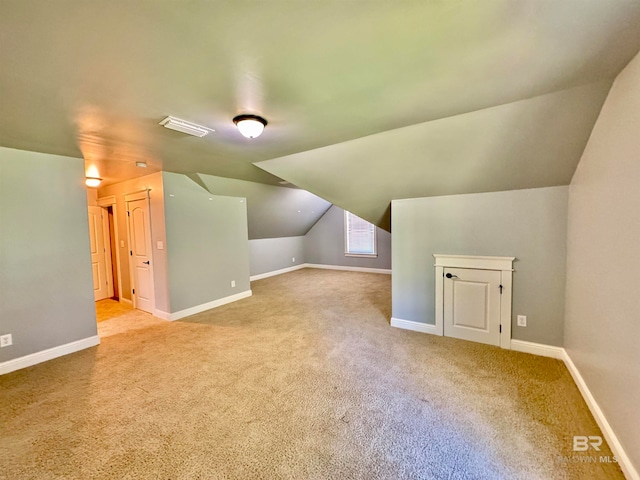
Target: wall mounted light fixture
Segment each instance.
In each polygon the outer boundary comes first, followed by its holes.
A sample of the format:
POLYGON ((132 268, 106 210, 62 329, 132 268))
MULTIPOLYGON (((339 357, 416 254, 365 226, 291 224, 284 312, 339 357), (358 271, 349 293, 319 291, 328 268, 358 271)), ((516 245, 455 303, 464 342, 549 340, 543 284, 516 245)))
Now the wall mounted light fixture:
POLYGON ((259 116, 247 114, 243 114, 235 117, 233 120, 242 135, 247 138, 255 138, 261 135, 264 129, 267 124, 267 120, 259 116))

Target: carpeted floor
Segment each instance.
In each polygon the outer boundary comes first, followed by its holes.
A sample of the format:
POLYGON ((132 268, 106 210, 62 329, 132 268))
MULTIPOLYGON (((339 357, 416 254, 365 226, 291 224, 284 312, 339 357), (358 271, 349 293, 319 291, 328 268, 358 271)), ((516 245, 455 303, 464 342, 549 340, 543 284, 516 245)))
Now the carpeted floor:
MULTIPOLYGON (((305 269, 252 283, 253 297, 173 323, 149 320, 149 326, 104 336, 100 346, 0 377, 0 479, 575 479, 624 478, 616 464, 583 462, 588 452, 572 452, 572 435, 601 435, 566 368, 559 361, 468 342, 390 328, 390 277, 385 275, 305 269)), ((612 454, 605 444, 597 457, 612 454)))

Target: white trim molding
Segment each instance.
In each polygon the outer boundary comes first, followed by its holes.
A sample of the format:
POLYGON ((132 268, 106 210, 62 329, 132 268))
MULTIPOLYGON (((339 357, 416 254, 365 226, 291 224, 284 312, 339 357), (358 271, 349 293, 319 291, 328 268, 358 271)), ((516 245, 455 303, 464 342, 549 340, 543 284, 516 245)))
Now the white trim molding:
POLYGON ((170 321, 171 321, 171 314, 162 310, 156 309, 155 308, 152 315, 163 320, 170 321))
POLYGON ((460 255, 434 254, 435 260, 435 266, 455 268, 483 269, 494 270, 512 270, 515 257, 480 256, 460 255))
POLYGON ((0 363, 0 375, 8 373, 31 366, 88 348, 93 347, 100 344, 100 339, 98 335, 72 342, 31 354, 20 357, 0 363))
POLYGON ((137 200, 148 199, 150 198, 150 188, 146 188, 144 189, 128 193, 124 195, 124 199, 125 203, 135 201, 137 200))
POLYGON ((436 325, 413 321, 396 318, 392 316, 390 323, 392 327, 409 330, 441 336, 442 336, 442 333, 438 331, 436 325))
POLYGON ((129 306, 133 308, 133 304, 132 300, 127 299, 120 296, 119 301, 119 302, 129 306))
POLYGON ((512 339, 511 342, 511 350, 541 356, 562 360, 564 360, 566 354, 564 348, 520 340, 512 339))
POLYGON ((311 264, 308 263, 303 265, 308 268, 323 269, 332 270, 353 271, 367 273, 391 274, 393 272, 389 269, 370 268, 362 267, 356 267, 336 265, 311 264))
POLYGON ((160 311, 162 310, 154 310, 154 316, 165 320, 172 321, 178 320, 202 312, 227 304, 252 296, 252 290, 248 290, 199 305, 171 313, 160 311))
POLYGON ((106 207, 111 206, 117 203, 115 195, 109 195, 111 196, 102 197, 98 197, 97 202, 98 206, 102 207, 106 207))
POLYGON ((281 269, 251 276, 250 279, 251 282, 262 279, 282 274, 287 273, 301 269, 306 268, 306 264, 300 264, 294 266, 281 269))
POLYGON ((254 281, 302 269, 306 268, 323 269, 329 270, 352 271, 366 273, 374 273, 391 275, 392 271, 388 269, 344 266, 340 265, 334 265, 314 264, 304 263, 298 265, 260 274, 256 275, 250 277, 250 281, 254 281))
POLYGON ((564 362, 567 367, 586 403, 605 437, 606 440, 623 472, 628 480, 640 480, 640 475, 634 466, 600 407, 593 396, 581 374, 566 350, 562 349, 564 353, 564 362))

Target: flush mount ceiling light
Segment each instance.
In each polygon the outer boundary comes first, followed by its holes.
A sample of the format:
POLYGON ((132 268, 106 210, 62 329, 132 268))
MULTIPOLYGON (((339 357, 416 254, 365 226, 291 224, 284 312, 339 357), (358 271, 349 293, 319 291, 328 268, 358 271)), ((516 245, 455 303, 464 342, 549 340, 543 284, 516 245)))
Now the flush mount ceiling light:
POLYGON ((213 130, 206 127, 171 116, 169 116, 158 123, 166 128, 167 128, 198 137, 202 137, 215 130, 213 130))
POLYGON ((135 163, 136 167, 143 168, 147 168, 147 166, 146 162, 140 161, 138 161, 135 163))
POLYGON ((247 138, 255 138, 261 135, 267 123, 265 119, 259 116, 247 114, 243 114, 235 117, 233 120, 242 135, 247 138))
POLYGON ((101 178, 95 177, 86 177, 85 182, 85 183, 88 187, 92 187, 94 188, 99 186, 102 180, 101 178))

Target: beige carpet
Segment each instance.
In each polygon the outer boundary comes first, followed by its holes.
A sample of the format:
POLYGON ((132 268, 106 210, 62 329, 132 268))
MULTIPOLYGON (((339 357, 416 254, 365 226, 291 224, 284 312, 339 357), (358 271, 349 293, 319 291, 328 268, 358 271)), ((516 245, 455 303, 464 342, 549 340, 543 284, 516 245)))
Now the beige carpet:
MULTIPOLYGON (((573 463, 588 454, 572 452, 572 435, 601 435, 564 365, 558 361, 467 342, 390 328, 390 276, 306 269, 252 283, 253 297, 173 323, 165 322, 108 336, 97 347, 0 377, 0 478, 15 479, 560 479, 624 478, 616 465, 604 463, 573 463)), ((600 455, 612 455, 605 445, 600 455)))

